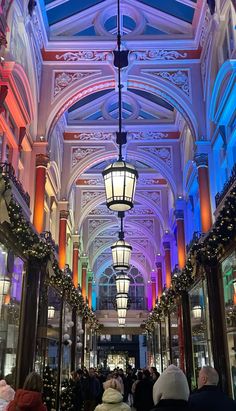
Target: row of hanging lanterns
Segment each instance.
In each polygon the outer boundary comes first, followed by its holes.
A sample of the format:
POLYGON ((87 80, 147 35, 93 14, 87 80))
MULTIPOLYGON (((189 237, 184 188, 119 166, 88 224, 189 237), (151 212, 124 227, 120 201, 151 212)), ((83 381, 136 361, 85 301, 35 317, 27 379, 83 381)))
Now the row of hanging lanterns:
POLYGON ((128 50, 121 50, 120 12, 120 0, 118 0, 117 7, 117 19, 118 23, 117 38, 117 50, 114 51, 114 66, 118 68, 118 96, 119 130, 116 134, 116 142, 119 147, 119 155, 118 160, 107 166, 102 173, 104 178, 106 198, 106 204, 109 209, 113 211, 117 211, 121 222, 121 228, 119 234, 119 239, 111 246, 113 262, 113 267, 116 271, 120 271, 116 278, 116 285, 117 291, 116 300, 116 304, 118 316, 118 324, 123 327, 125 324, 128 302, 128 296, 130 280, 128 275, 123 272, 128 270, 130 266, 130 262, 132 246, 125 241, 124 236, 123 223, 124 213, 133 208, 136 185, 138 177, 138 173, 133 165, 124 161, 122 154, 122 146, 127 143, 127 132, 122 131, 122 90, 123 86, 121 83, 121 69, 128 66, 128 50))

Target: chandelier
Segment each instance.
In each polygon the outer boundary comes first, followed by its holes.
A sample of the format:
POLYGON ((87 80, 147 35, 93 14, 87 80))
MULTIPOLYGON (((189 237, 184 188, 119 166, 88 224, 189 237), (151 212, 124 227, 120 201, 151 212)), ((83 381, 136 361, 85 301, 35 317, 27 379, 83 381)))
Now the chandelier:
POLYGON ((127 143, 127 132, 122 131, 122 89, 123 85, 121 83, 121 69, 128 65, 128 50, 121 50, 120 14, 120 0, 118 0, 118 17, 117 48, 119 49, 114 51, 114 64, 118 69, 118 98, 119 120, 119 130, 116 134, 116 142, 119 146, 119 155, 118 160, 107 166, 102 173, 104 178, 106 197, 106 204, 109 209, 115 211, 127 211, 133 207, 136 184, 138 177, 138 173, 134 166, 123 160, 122 151, 122 146, 127 143))
POLYGON ((117 310, 120 309, 127 309, 128 303, 128 294, 120 293, 116 295, 116 302, 117 310))

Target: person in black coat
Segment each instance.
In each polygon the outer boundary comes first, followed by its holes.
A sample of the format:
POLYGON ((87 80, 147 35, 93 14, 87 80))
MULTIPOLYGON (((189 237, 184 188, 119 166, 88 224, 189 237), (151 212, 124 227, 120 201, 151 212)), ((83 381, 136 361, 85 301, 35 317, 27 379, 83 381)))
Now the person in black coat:
POLYGON ((190 396, 189 403, 194 411, 236 411, 236 402, 230 398, 223 392, 222 392, 218 386, 219 378, 217 371, 212 367, 206 366, 201 368, 198 379, 198 390, 190 396))
POLYGON ((137 384, 134 396, 134 400, 135 406, 137 411, 150 411, 152 408, 154 404, 153 405, 152 392, 153 384, 151 380, 150 372, 148 370, 144 370, 143 373, 143 377, 141 381, 137 384))
POLYGON ((151 411, 190 411, 191 409, 188 403, 189 395, 189 388, 187 380, 182 370, 172 364, 163 372, 155 383, 153 387, 153 401, 156 407, 151 411))

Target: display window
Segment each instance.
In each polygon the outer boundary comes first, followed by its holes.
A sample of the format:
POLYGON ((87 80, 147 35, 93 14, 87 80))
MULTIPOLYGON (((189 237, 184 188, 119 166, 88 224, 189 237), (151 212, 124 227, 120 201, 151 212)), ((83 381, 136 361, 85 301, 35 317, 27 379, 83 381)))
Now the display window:
POLYGON ((167 315, 164 320, 160 321, 160 335, 162 350, 162 369, 165 370, 170 364, 170 358, 169 339, 169 318, 167 315))
POLYGON ((213 366, 210 331, 209 311, 206 280, 201 281, 189 292, 190 308, 191 330, 192 334, 193 356, 194 373, 193 380, 193 385, 197 386, 197 380, 200 369, 204 366, 208 365, 213 366))
POLYGON ((12 250, 8 250, 4 245, 0 243, 0 374, 2 377, 7 378, 7 381, 14 386, 15 383, 16 371, 17 351, 19 335, 20 316, 22 295, 22 287, 24 272, 24 261, 14 254, 12 250))
POLYGON ((169 319, 170 321, 170 339, 172 358, 172 363, 175 365, 179 367, 180 366, 179 359, 180 355, 179 354, 179 346, 178 327, 178 316, 177 307, 176 305, 170 313, 169 319))
POLYGON ((236 398, 236 251, 234 251, 222 262, 221 266, 224 296, 225 320, 226 327, 226 331, 228 350, 230 372, 232 392, 233 397, 236 398))

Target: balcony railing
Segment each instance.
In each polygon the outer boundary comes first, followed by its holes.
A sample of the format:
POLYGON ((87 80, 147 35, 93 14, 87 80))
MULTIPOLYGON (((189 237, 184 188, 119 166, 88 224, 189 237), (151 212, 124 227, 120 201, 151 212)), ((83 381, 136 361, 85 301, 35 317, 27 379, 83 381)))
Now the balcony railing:
MULTIPOLYGON (((115 296, 113 297, 97 298, 97 309, 100 310, 115 310, 115 296)), ((147 308, 147 300, 145 297, 133 298, 129 297, 129 299, 128 308, 131 310, 146 310, 147 308)))
POLYGON ((229 178, 224 185, 222 190, 216 194, 215 199, 216 209, 222 201, 226 195, 227 193, 230 189, 236 182, 236 163, 235 163, 232 169, 231 174, 229 178))
POLYGON ((5 163, 1 162, 0 163, 0 171, 2 174, 7 176, 12 182, 24 200, 28 207, 30 207, 30 197, 28 193, 26 192, 25 191, 22 184, 17 178, 15 175, 15 171, 12 165, 6 162, 5 163))

